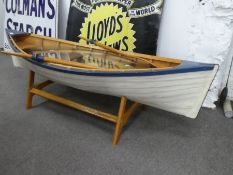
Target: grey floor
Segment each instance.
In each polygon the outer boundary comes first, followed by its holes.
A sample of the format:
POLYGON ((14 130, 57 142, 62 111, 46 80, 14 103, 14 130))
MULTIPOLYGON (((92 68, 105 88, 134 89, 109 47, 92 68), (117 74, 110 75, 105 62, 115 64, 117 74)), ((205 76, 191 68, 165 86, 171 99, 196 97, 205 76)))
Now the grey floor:
MULTIPOLYGON (((113 147, 111 143, 114 127, 111 123, 95 118, 89 115, 60 105, 55 103, 46 101, 38 97, 34 98, 34 108, 28 111, 25 108, 25 104, 27 71, 20 69, 14 69, 9 59, 0 57, 0 175, 117 175, 121 174, 138 175, 233 175, 233 120, 224 118, 221 108, 214 110, 202 109, 196 121, 153 108, 148 107, 133 117, 124 129, 118 147, 113 147)), ((52 85, 48 90, 72 99, 109 111, 116 109, 119 100, 116 98, 99 95, 88 94, 74 89, 56 85, 52 85)))

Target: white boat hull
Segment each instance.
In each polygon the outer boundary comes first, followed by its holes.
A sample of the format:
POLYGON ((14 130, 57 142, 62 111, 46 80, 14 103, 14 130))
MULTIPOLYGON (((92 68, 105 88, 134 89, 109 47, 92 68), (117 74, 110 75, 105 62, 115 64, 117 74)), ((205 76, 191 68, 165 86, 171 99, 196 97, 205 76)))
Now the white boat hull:
POLYGON ((158 108, 181 115, 191 118, 196 118, 204 100, 210 86, 214 78, 218 68, 217 64, 213 70, 182 73, 163 75, 144 76, 126 77, 114 77, 92 76, 70 74, 62 72, 52 70, 41 67, 24 60, 25 59, 20 59, 20 64, 24 67, 33 71, 55 82, 75 88, 91 92, 121 97, 121 96, 125 96, 129 99, 143 104, 158 108))

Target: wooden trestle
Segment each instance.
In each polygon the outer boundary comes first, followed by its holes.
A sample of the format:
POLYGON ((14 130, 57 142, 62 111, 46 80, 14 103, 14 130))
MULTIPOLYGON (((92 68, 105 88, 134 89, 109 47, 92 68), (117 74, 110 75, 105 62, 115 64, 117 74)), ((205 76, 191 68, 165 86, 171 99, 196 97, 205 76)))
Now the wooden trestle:
POLYGON ((30 70, 29 77, 28 91, 27 95, 26 108, 29 109, 32 107, 32 100, 34 95, 38 95, 39 96, 47 99, 67 106, 87 113, 91 114, 95 116, 109 121, 115 124, 115 130, 112 143, 114 145, 118 144, 119 139, 121 131, 121 130, 125 124, 127 124, 129 118, 141 105, 141 104, 134 102, 128 110, 126 110, 127 97, 121 97, 119 108, 118 115, 115 115, 101 111, 92 108, 73 101, 67 99, 42 90, 44 88, 49 85, 53 83, 53 82, 49 80, 41 83, 37 85, 34 84, 35 76, 35 72, 31 71, 30 70))

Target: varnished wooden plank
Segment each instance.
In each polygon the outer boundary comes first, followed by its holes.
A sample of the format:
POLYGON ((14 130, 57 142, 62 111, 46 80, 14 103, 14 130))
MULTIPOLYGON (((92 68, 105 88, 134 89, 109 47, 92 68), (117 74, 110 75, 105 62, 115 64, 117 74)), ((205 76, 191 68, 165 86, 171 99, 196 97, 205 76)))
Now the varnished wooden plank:
POLYGON ((119 109, 117 121, 115 130, 113 140, 113 145, 116 145, 118 143, 120 135, 121 129, 123 125, 124 119, 125 116, 124 116, 126 105, 127 100, 126 97, 121 97, 121 100, 119 109))
POLYGON ((35 86, 36 89, 40 89, 40 90, 53 83, 53 81, 48 80, 46 81, 41 83, 35 86))
POLYGON ((26 104, 26 108, 29 109, 33 106, 32 105, 33 93, 30 92, 33 87, 34 83, 35 73, 32 71, 29 72, 29 77, 28 90, 26 104))
POLYGON ((34 88, 32 88, 30 92, 37 95, 45 98, 59 103, 70 107, 87 113, 92 114, 101 118, 107 120, 111 122, 116 123, 117 119, 117 116, 100 111, 86 106, 70 100, 60 97, 50 93, 46 92, 45 91, 34 88))
POLYGON ((127 120, 131 117, 129 116, 132 116, 134 112, 136 112, 137 109, 143 105, 139 103, 137 103, 135 102, 127 111, 125 114, 124 119, 124 125, 129 121, 127 120))

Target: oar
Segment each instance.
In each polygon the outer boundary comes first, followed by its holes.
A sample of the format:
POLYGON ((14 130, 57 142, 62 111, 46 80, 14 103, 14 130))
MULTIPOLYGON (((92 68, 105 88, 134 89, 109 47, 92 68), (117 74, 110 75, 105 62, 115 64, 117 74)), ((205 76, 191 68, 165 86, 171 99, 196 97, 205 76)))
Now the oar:
POLYGON ((80 36, 79 37, 79 38, 91 43, 91 44, 95 44, 95 45, 105 49, 106 50, 107 50, 118 55, 123 56, 127 59, 129 60, 133 60, 135 59, 140 60, 149 64, 150 64, 155 67, 158 67, 155 63, 154 64, 152 59, 145 59, 141 57, 134 55, 136 56, 134 56, 130 54, 128 54, 124 52, 113 48, 105 45, 95 40, 88 39, 84 37, 80 36))
POLYGON ((57 64, 66 66, 70 66, 79 68, 96 69, 101 69, 99 68, 94 66, 86 65, 81 63, 70 61, 60 60, 58 59, 45 57, 41 56, 37 56, 23 53, 19 53, 13 52, 2 51, 1 53, 8 55, 20 57, 27 59, 30 59, 31 58, 39 62, 43 62, 57 64))

